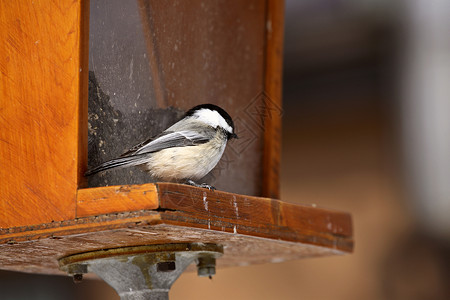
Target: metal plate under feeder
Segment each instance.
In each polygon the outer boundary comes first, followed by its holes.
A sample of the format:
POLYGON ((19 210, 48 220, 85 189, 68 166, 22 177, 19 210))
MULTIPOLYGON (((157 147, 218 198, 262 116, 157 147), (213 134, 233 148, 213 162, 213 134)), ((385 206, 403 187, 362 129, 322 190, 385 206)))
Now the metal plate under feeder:
POLYGON ((173 283, 192 262, 196 262, 199 276, 210 277, 214 275, 216 258, 223 255, 223 246, 215 244, 191 243, 176 243, 172 244, 149 245, 126 247, 94 251, 67 256, 59 259, 60 269, 74 277, 74 281, 81 281, 84 273, 93 272, 114 288, 119 295, 121 300, 168 299, 168 293, 173 283))

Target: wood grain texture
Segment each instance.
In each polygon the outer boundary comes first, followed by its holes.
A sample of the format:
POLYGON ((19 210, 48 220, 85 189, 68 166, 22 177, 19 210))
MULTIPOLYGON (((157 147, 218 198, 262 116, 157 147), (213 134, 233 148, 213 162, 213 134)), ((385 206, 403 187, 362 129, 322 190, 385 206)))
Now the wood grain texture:
POLYGON ((78 147, 76 150, 78 151, 77 180, 77 184, 78 188, 87 187, 88 184, 87 179, 83 174, 87 171, 88 153, 88 108, 89 88, 88 90, 89 82, 89 71, 88 67, 89 63, 89 27, 90 5, 90 0, 83 1, 81 0, 80 5, 79 19, 80 25, 80 34, 79 38, 80 42, 79 47, 79 62, 80 66, 79 79, 79 86, 78 93, 79 91, 78 108, 78 130, 76 134, 78 138, 78 147))
POLYGON ((221 231, 246 235, 322 246, 349 252, 353 249, 351 216, 345 213, 307 206, 297 205, 267 198, 255 197, 190 187, 185 185, 158 183, 158 189, 160 202, 161 220, 168 224, 221 231))
POLYGON ((82 189, 78 190, 77 201, 77 217, 83 217, 110 213, 132 211, 147 209, 157 209, 159 206, 158 196, 155 184, 146 184, 144 185, 128 185, 82 189))
POLYGON ((277 262, 310 257, 345 254, 351 252, 353 247, 351 218, 349 214, 312 207, 286 203, 276 200, 235 194, 198 188, 185 185, 169 183, 159 183, 134 186, 120 186, 81 190, 78 194, 80 206, 92 206, 93 209, 84 213, 96 211, 99 215, 37 225, 0 229, 0 269, 42 273, 60 274, 57 268, 57 259, 67 255, 101 249, 151 244, 194 242, 217 243, 224 245, 226 250, 224 257, 220 259, 219 266, 235 266, 259 263, 277 262), (125 212, 117 212, 116 204, 125 212), (156 204, 156 209, 144 209, 156 204), (128 212, 132 206, 136 211, 128 212), (112 210, 116 213, 105 213, 112 210))
POLYGON ((280 173, 281 137, 282 94, 282 67, 283 45, 284 23, 284 1, 274 0, 267 0, 266 19, 266 39, 265 62, 265 79, 264 90, 265 94, 264 137, 263 161, 262 196, 278 199, 280 198, 280 173))
POLYGON ((0 1, 0 8, 0 82, 0 220, 0 228, 42 223, 75 218, 76 193, 80 178, 80 166, 85 165, 85 141, 79 139, 86 126, 79 123, 81 119, 87 119, 84 103, 80 103, 80 98, 85 96, 80 90, 87 82, 87 51, 81 51, 87 45, 82 36, 86 29, 86 19, 83 14, 87 6, 86 1, 31 1, 0 1))
POLYGON ((151 4, 150 1, 142 0, 138 0, 138 4, 139 12, 141 19, 144 35, 146 38, 147 53, 149 53, 149 65, 152 76, 151 82, 153 86, 154 95, 156 103, 159 108, 167 108, 167 99, 166 90, 164 86, 164 76, 162 71, 162 67, 159 50, 159 45, 156 41, 156 37, 155 26, 154 21, 152 17, 152 11, 150 7, 151 4))
MULTIPOLYGON (((347 253, 335 249, 292 242, 283 242, 271 239, 266 239, 221 231, 199 229, 165 224, 160 224, 157 215, 150 215, 149 212, 141 211, 127 218, 115 214, 102 217, 104 226, 97 226, 93 221, 94 217, 78 220, 84 224, 92 224, 76 231, 73 227, 70 234, 63 234, 63 228, 55 228, 47 229, 33 235, 29 231, 28 242, 19 241, 0 244, 0 269, 35 273, 58 274, 63 274, 58 268, 58 259, 68 255, 96 250, 130 246, 183 242, 217 243, 223 245, 225 249, 224 256, 217 261, 218 267, 243 266, 255 264, 279 262, 296 259, 334 255, 341 255, 347 253), (105 226, 112 228, 105 231, 105 226)), ((21 241, 26 237, 22 236, 21 241)))
MULTIPOLYGON (((0 57, 1 84, 0 147, 1 168, 0 203, 0 268, 18 271, 61 274, 57 268, 57 258, 71 254, 94 250, 137 245, 183 242, 219 243, 225 246, 225 256, 218 261, 219 266, 233 266, 348 253, 353 249, 351 218, 349 214, 311 207, 291 204, 268 198, 255 197, 203 189, 177 184, 164 183, 84 189, 76 189, 84 184, 82 176, 85 160, 87 116, 84 87, 87 83, 86 52, 87 11, 88 3, 82 1, 41 4, 5 2, 0 2, 0 38, 6 42, 0 44, 0 52, 7 55, 0 57)), ((265 67, 252 61, 262 61, 262 55, 257 54, 249 64, 258 66, 254 74, 264 74, 262 83, 261 76, 239 71, 242 66, 237 64, 216 63, 211 65, 233 67, 222 72, 209 72, 211 83, 220 82, 214 76, 244 76, 254 86, 264 87, 265 94, 263 178, 263 195, 279 198, 279 167, 281 119, 281 61, 283 6, 279 1, 268 0, 264 16, 264 3, 256 2, 257 12, 247 12, 253 17, 252 26, 266 25, 265 67)), ((181 88, 183 94, 200 90, 209 91, 213 84, 187 76, 193 81, 190 89, 181 88), (196 89, 203 84, 209 89, 196 89)), ((245 80, 236 79, 226 90, 235 91, 237 96, 242 97, 239 87, 245 80)), ((220 35, 220 43, 214 44, 219 53, 226 52, 223 43, 230 44, 220 35)), ((250 30, 254 39, 251 49, 259 49, 261 39, 250 30)), ((258 90, 248 92, 245 98, 251 99, 258 90)), ((161 15, 157 15, 160 24, 167 22, 161 15)), ((178 97, 166 99, 175 105, 178 97)), ((224 32, 235 38, 225 25, 224 32)), ((238 156, 243 155, 240 149, 234 149, 238 156)), ((221 59, 230 60, 227 56, 218 55, 221 59)), ((249 153, 257 153, 251 148, 246 148, 249 153)), ((227 178, 240 178, 226 173, 227 178)), ((162 51, 171 58, 172 52, 162 51)), ((182 62, 189 61, 181 54, 182 62)), ((161 61, 171 61, 163 56, 161 61)), ((190 48, 188 44, 178 47, 190 48)), ((224 92, 219 88, 218 95, 224 92)))
POLYGON ((352 251, 353 246, 351 216, 346 213, 288 203, 273 199, 241 195, 192 187, 187 185, 170 183, 149 184, 128 186, 116 186, 79 190, 77 204, 77 217, 82 217, 120 212, 154 209, 158 209, 163 223, 174 225, 236 233, 259 237, 318 245, 338 249, 344 251, 352 251))
POLYGON ((140 211, 138 212, 129 212, 89 217, 57 222, 47 223, 36 225, 16 227, 7 229, 0 229, 0 244, 14 244, 22 242, 27 242, 39 239, 48 238, 57 239, 63 236, 75 234, 90 233, 100 232, 106 230, 114 230, 120 228, 125 228, 147 224, 156 224, 161 223, 159 214, 154 211, 140 211))

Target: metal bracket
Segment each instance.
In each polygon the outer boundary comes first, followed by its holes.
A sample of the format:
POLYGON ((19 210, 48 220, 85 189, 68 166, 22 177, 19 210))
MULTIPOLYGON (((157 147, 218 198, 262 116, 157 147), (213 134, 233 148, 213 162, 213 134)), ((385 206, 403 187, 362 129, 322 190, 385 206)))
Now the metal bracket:
POLYGON ((121 300, 168 299, 168 294, 171 286, 191 262, 196 261, 199 276, 212 277, 215 273, 215 260, 223 254, 223 246, 215 244, 191 243, 148 245, 100 250, 72 255, 59 259, 59 265, 61 270, 74 277, 74 282, 82 281, 82 274, 92 272, 96 274, 115 289, 119 295, 121 300))

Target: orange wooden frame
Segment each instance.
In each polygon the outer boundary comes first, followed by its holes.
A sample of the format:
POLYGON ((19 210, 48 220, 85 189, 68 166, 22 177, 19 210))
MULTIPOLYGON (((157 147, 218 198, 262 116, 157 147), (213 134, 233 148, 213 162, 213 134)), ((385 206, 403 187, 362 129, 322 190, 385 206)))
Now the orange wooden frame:
POLYGON ((57 258, 75 252, 148 243, 164 243, 184 241, 221 243, 228 247, 224 257, 221 261, 224 265, 235 265, 241 262, 270 262, 273 256, 284 259, 348 253, 353 247, 351 218, 349 214, 279 202, 279 176, 281 129, 281 76, 284 4, 280 0, 266 0, 266 38, 264 86, 265 106, 262 191, 265 198, 239 195, 167 183, 163 183, 83 189, 86 183, 83 176, 87 163, 87 138, 89 1, 78 0, 72 1, 64 0, 53 2, 0 1, 0 80, 0 258, 3 269, 54 273, 57 269, 57 258), (27 249, 27 255, 15 255, 19 249, 27 249), (38 249, 41 255, 35 255, 32 249, 38 249))
MULTIPOLYGON (((87 128, 89 1, 55 1, 50 4, 6 1, 0 2, 0 39, 5 42, 0 44, 0 52, 5 54, 0 59, 1 80, 0 155, 1 162, 0 173, 0 228, 37 224, 72 219, 76 216, 77 190, 85 186, 84 172, 87 164, 87 128)), ((267 113, 265 123, 263 166, 263 196, 279 199, 279 167, 281 135, 281 115, 270 113, 274 106, 281 109, 281 78, 283 19, 283 1, 267 0, 267 7, 265 92, 267 113)))
POLYGON ((75 218, 77 189, 83 185, 83 173, 87 159, 87 122, 89 1, 0 1, 0 8, 0 70, 1 74, 0 89, 0 179, 0 228, 35 224, 75 218))

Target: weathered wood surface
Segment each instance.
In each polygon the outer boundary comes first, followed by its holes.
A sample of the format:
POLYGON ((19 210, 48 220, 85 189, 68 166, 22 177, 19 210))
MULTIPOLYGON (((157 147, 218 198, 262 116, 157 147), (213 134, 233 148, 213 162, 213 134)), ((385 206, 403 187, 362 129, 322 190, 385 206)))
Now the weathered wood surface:
MULTIPOLYGON (((58 270, 58 258, 68 255, 93 250, 115 248, 123 246, 135 246, 139 245, 184 242, 195 242, 218 243, 225 247, 224 256, 218 260, 218 267, 231 266, 243 266, 251 264, 280 262, 295 259, 345 254, 345 252, 331 248, 308 245, 300 243, 286 242, 270 239, 265 239, 213 230, 208 230, 162 224, 156 225, 149 225, 142 222, 141 225, 129 224, 120 229, 74 234, 67 236, 54 235, 53 237, 36 239, 26 243, 6 244, 0 246, 0 269, 37 273, 56 274, 64 274, 58 270)), ((154 217, 148 217, 149 221, 154 217)), ((139 217, 134 220, 141 220, 139 217)))
MULTIPOLYGON (((0 3, 0 47, 0 94, 0 180, 0 228, 17 227, 73 219, 79 211, 81 215, 95 213, 96 207, 76 211, 77 189, 86 185, 84 174, 87 158, 87 55, 89 20, 89 3, 85 1, 63 1, 47 4, 4 1, 0 3)), ((230 142, 223 158, 210 177, 217 187, 236 192, 257 195, 277 195, 278 189, 279 135, 267 133, 280 124, 279 119, 264 121, 269 108, 264 98, 266 87, 276 95, 280 90, 270 88, 270 83, 279 81, 281 74, 275 67, 281 65, 280 55, 272 59, 273 49, 280 49, 282 42, 281 31, 282 13, 275 1, 266 2, 259 1, 228 3, 214 2, 206 4, 209 8, 201 11, 202 18, 197 18, 200 11, 190 5, 169 8, 167 2, 151 2, 160 13, 151 16, 159 27, 170 26, 172 36, 185 36, 185 28, 179 24, 167 24, 167 17, 178 22, 180 15, 193 20, 198 28, 211 27, 217 30, 206 36, 195 36, 196 40, 188 39, 176 47, 162 30, 156 32, 156 42, 165 50, 160 62, 168 77, 174 80, 164 82, 172 92, 164 106, 175 106, 180 109, 186 109, 200 102, 229 103, 229 112, 234 117, 241 139, 230 142), (208 48, 215 55, 208 55, 208 61, 196 60, 200 51, 192 46, 208 48), (219 70, 194 73, 195 77, 183 75, 192 73, 192 61, 197 68, 206 65, 219 70), (199 97, 198 91, 214 91, 213 93, 199 97), (228 14, 218 14, 225 6, 228 14), (229 43, 230 38, 238 40, 238 44, 229 43), (229 31, 231 21, 233 25, 234 31, 229 31), (186 61, 186 53, 193 59, 186 61), (177 68, 170 67, 175 60, 177 68)), ((203 2, 196 0, 195 5, 202 8, 203 2)))
MULTIPOLYGON (((57 258, 80 252, 124 246, 180 242, 210 242, 224 244, 225 256, 219 260, 219 266, 242 265, 345 253, 351 252, 353 247, 351 219, 348 214, 286 203, 274 199, 255 197, 165 183, 104 187, 96 189, 78 189, 85 184, 83 175, 86 166, 87 132, 87 54, 88 4, 84 1, 61 1, 48 4, 2 1, 0 7, 0 52, 1 85, 0 148, 0 269, 42 273, 58 273, 57 258)), ((188 84, 178 85, 183 80, 164 81, 173 93, 160 100, 186 110, 193 99, 220 103, 234 98, 230 113, 234 117, 241 139, 227 148, 219 174, 234 189, 247 190, 249 177, 252 181, 252 194, 262 194, 277 198, 279 191, 279 156, 281 121, 281 57, 283 5, 274 0, 256 1, 250 5, 237 1, 220 22, 220 34, 214 34, 204 40, 204 47, 214 39, 212 48, 221 62, 214 61, 210 66, 225 68, 219 72, 210 72, 206 82, 203 73, 185 76, 192 68, 175 69, 162 66, 165 72, 188 80, 188 84), (230 60, 228 48, 238 49, 228 40, 237 36, 229 30, 229 19, 249 27, 238 46, 244 51, 234 51, 230 60), (198 90, 215 92, 199 98, 198 90), (224 77, 232 80, 230 84, 219 84, 224 77), (227 64, 231 60, 245 63, 227 64), (235 18, 241 12, 246 18, 235 18), (233 168, 232 163, 246 169, 233 168), (255 69, 248 73, 249 66, 255 69)), ((186 52, 197 58, 199 51, 190 47, 191 39, 177 46, 180 51, 176 66, 186 64, 186 52)), ((218 21, 217 16, 206 14, 206 19, 195 17, 197 12, 188 11, 188 15, 197 20, 218 21)), ((174 62, 175 52, 164 51, 163 62, 174 62)), ((163 25, 167 23, 164 15, 156 14, 153 21, 163 25)), ((161 10, 176 17, 191 7, 181 10, 161 10)), ((185 27, 175 27, 174 36, 184 35, 185 27)), ((156 42, 168 41, 165 34, 157 33, 156 42)), ((173 44, 165 44, 166 49, 175 49, 173 44)), ((205 23, 199 22, 200 29, 205 23)))
POLYGON ((281 138, 282 94, 282 67, 283 47, 284 25, 284 1, 274 0, 267 0, 266 21, 266 35, 264 93, 264 143, 263 157, 262 162, 263 166, 262 187, 262 196, 279 199, 280 197, 280 178, 279 174, 280 170, 281 138))
POLYGON ((86 166, 87 110, 87 48, 86 31, 87 27, 86 1, 0 1, 0 174, 0 228, 44 223, 75 218, 76 192, 82 179, 81 170, 86 166))
POLYGON ((124 246, 180 242, 211 242, 223 244, 226 248, 225 255, 220 264, 226 266, 278 261, 328 255, 350 253, 353 247, 351 217, 346 213, 336 212, 308 206, 295 205, 271 199, 239 195, 218 191, 214 191, 177 184, 164 183, 135 186, 109 187, 79 191, 79 205, 84 206, 91 195, 96 208, 96 213, 104 213, 99 215, 85 216, 69 221, 56 222, 34 226, 27 226, 0 230, 0 268, 4 269, 46 273, 58 273, 56 261, 59 257, 80 252, 124 246), (116 205, 119 200, 125 212, 118 212, 116 205), (148 209, 144 207, 158 203, 156 209, 148 209), (131 205, 136 211, 129 213, 127 205, 131 205))
POLYGON ((323 246, 338 249, 344 251, 352 251, 352 231, 351 218, 349 214, 306 206, 292 204, 273 199, 233 194, 219 191, 212 191, 181 185, 158 183, 160 210, 169 210, 161 213, 161 218, 165 223, 182 226, 216 230, 287 241, 299 242, 323 246))
POLYGON ((181 184, 165 183, 103 187, 92 189, 79 190, 77 206, 77 217, 85 217, 103 214, 151 209, 159 209, 161 221, 170 224, 197 228, 218 230, 255 236, 334 247, 344 251, 350 251, 352 247, 352 231, 351 218, 349 214, 322 209, 309 206, 296 205, 273 199, 234 194, 220 191, 212 191, 181 184))
POLYGON ((82 189, 78 190, 77 199, 77 217, 81 217, 105 214, 108 213, 124 212, 148 209, 157 209, 159 206, 157 195, 156 185, 152 184, 147 184, 143 185, 128 185, 82 189))

